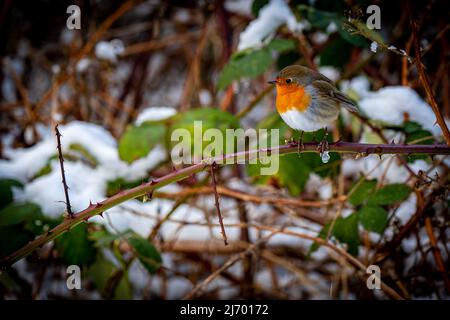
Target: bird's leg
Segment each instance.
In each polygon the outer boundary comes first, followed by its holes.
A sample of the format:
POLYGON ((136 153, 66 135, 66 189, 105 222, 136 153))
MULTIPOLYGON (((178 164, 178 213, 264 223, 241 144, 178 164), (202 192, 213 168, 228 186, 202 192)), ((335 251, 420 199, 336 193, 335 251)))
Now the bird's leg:
POLYGON ((291 146, 295 146, 297 143, 296 143, 294 138, 292 137, 288 138, 290 139, 285 139, 285 144, 287 144, 291 146))
POLYGON ((327 127, 324 128, 325 132, 324 136, 322 140, 318 145, 317 150, 320 152, 321 156, 324 152, 329 150, 329 146, 328 141, 327 139, 328 135, 327 127))
POLYGON ((297 145, 298 149, 298 155, 300 156, 301 151, 305 150, 304 149, 303 138, 304 131, 302 130, 300 134, 300 137, 297 145))

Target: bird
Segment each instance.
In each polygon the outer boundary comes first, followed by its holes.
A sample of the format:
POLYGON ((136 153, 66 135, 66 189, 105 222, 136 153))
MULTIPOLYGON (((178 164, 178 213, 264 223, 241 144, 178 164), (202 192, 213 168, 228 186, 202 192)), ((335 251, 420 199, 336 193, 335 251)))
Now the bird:
POLYGON ((281 70, 275 80, 269 81, 270 84, 275 84, 277 93, 276 100, 276 108, 283 121, 291 128, 295 130, 301 131, 301 137, 298 145, 302 145, 303 132, 313 132, 323 128, 325 129, 325 137, 317 147, 321 154, 328 150, 328 143, 326 139, 327 134, 327 127, 337 119, 341 107, 343 107, 352 113, 358 113, 357 107, 351 99, 337 89, 333 81, 322 74, 305 66, 297 65, 290 65, 281 70))

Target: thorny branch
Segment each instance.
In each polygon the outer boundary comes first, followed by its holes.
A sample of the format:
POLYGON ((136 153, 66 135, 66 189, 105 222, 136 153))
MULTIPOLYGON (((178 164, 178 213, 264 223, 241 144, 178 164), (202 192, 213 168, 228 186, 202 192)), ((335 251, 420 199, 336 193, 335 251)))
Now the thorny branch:
MULTIPOLYGON (((228 154, 203 161, 173 172, 159 178, 119 193, 96 204, 91 204, 85 209, 73 215, 73 219, 68 219, 52 229, 48 231, 18 250, 0 261, 0 268, 5 268, 16 262, 50 241, 79 224, 87 221, 93 216, 102 214, 103 212, 128 200, 142 196, 162 187, 167 185, 184 179, 207 168, 212 163, 224 163, 236 161, 243 159, 254 159, 267 157, 268 155, 298 153, 298 145, 296 142, 276 147, 250 150, 228 154)), ((329 143, 329 151, 333 152, 348 153, 353 153, 360 157, 372 154, 401 154, 405 155, 416 154, 437 154, 446 155, 450 154, 450 147, 443 145, 411 145, 389 144, 369 144, 346 142, 329 143)), ((317 152, 318 142, 303 143, 302 152, 317 152)))
POLYGON ((65 175, 64 164, 64 160, 62 152, 61 143, 61 132, 60 134, 58 127, 58 123, 55 127, 55 134, 57 138, 57 144, 58 154, 60 165, 62 180, 62 182, 64 189, 66 208, 68 214, 70 218, 74 218, 74 213, 72 212, 69 195, 68 192, 69 187, 68 187, 65 175))
POLYGON ((426 93, 429 102, 436 117, 436 122, 440 127, 443 133, 444 138, 447 144, 450 146, 450 132, 440 111, 435 98, 428 78, 421 60, 422 53, 421 53, 417 27, 417 22, 414 20, 410 2, 408 0, 408 6, 410 10, 411 16, 411 25, 414 44, 416 59, 416 64, 419 75, 420 80, 426 93))
POLYGON ((210 172, 212 183, 214 193, 215 201, 215 205, 221 229, 221 233, 225 245, 228 245, 227 237, 225 229, 223 223, 223 218, 220 210, 219 197, 217 190, 217 185, 216 180, 215 173, 217 166, 216 162, 213 162, 210 166, 210 172))

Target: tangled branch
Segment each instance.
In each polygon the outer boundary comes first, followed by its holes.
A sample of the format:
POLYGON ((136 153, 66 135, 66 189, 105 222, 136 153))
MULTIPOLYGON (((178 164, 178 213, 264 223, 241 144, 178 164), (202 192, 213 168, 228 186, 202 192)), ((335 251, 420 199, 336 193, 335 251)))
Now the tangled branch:
MULTIPOLYGON (((26 256, 38 248, 41 247, 82 222, 86 222, 93 216, 102 214, 103 212, 120 204, 128 200, 133 199, 151 193, 155 190, 174 182, 180 181, 194 174, 202 171, 208 168, 211 163, 225 163, 230 160, 234 161, 267 157, 267 155, 297 153, 299 149, 297 143, 290 143, 279 147, 250 150, 228 154, 203 161, 170 173, 164 176, 124 191, 120 192, 113 196, 95 204, 90 204, 86 209, 74 214, 72 218, 67 219, 57 226, 43 234, 15 252, 1 260, 0 265, 1 269, 4 269, 26 256)), ((409 155, 411 154, 446 155, 450 154, 450 147, 445 145, 413 145, 391 144, 368 144, 345 142, 329 143, 329 151, 343 153, 352 153, 361 156, 365 156, 371 154, 388 154, 409 155)), ((302 152, 316 152, 318 145, 317 141, 308 143, 303 143, 302 152)))

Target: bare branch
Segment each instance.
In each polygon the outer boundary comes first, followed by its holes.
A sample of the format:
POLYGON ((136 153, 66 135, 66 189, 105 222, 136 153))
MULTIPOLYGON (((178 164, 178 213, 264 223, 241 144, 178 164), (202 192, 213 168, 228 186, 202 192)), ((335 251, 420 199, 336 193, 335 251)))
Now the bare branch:
POLYGON ((213 162, 210 166, 210 171, 212 182, 213 190, 215 198, 215 205, 221 229, 221 233, 225 245, 228 245, 227 237, 225 229, 223 223, 223 218, 220 210, 219 197, 217 190, 217 186, 216 182, 215 173, 217 166, 216 162, 213 162))
POLYGON ((70 218, 74 218, 74 213, 72 212, 69 195, 68 192, 69 187, 68 187, 65 175, 64 164, 64 160, 62 152, 61 143, 61 132, 60 134, 58 127, 58 123, 55 127, 55 134, 57 138, 57 144, 58 154, 60 165, 62 180, 62 182, 64 189, 66 208, 68 214, 70 218))
MULTIPOLYGON (((56 238, 64 232, 96 215, 97 215, 128 200, 142 196, 164 186, 184 179, 207 168, 210 163, 226 162, 226 160, 253 159, 277 152, 280 154, 298 153, 298 146, 294 143, 271 148, 267 148, 243 151, 216 157, 208 161, 204 161, 173 172, 164 176, 128 190, 119 193, 96 204, 91 204, 85 209, 73 215, 73 219, 68 219, 59 225, 45 233, 10 255, 0 261, 0 269, 5 268, 16 262, 48 242, 56 238)), ((416 154, 450 154, 450 147, 445 145, 411 145, 389 144, 368 144, 345 142, 329 143, 329 152, 352 153, 359 155, 380 154, 401 154, 405 155, 416 154)), ((318 142, 311 142, 309 143, 304 143, 303 152, 317 152, 318 142)))

